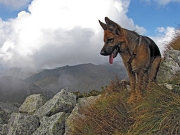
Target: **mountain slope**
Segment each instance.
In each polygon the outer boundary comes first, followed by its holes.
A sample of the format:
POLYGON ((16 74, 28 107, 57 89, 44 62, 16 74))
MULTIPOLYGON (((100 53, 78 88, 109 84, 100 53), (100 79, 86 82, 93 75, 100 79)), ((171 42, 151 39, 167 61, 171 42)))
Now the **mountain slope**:
POLYGON ((10 68, 10 69, 5 71, 0 74, 0 77, 9 76, 16 78, 23 79, 25 79, 33 75, 34 73, 35 75, 35 72, 20 68, 14 67, 15 68, 10 68))
POLYGON ((50 89, 54 92, 56 92, 63 88, 67 89, 70 91, 81 91, 81 92, 85 91, 89 91, 94 89, 99 90, 104 86, 110 85, 109 84, 111 80, 116 78, 117 77, 121 78, 125 78, 127 75, 126 71, 123 65, 118 63, 113 64, 115 65, 106 64, 102 65, 84 64, 73 66, 66 66, 54 69, 45 70, 30 77, 25 80, 35 84, 40 87, 50 89))
POLYGON ((50 91, 40 88, 37 86, 31 83, 25 81, 21 79, 15 78, 8 76, 0 78, 0 101, 5 102, 11 102, 22 103, 25 99, 28 96, 32 94, 37 94, 35 93, 43 94, 46 98, 50 98, 52 95, 50 91))

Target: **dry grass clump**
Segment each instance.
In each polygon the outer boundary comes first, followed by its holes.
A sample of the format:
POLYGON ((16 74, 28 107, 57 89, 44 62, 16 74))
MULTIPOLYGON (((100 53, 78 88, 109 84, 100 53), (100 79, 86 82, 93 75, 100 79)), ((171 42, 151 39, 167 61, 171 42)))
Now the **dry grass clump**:
POLYGON ((168 43, 167 48, 167 49, 180 50, 180 29, 179 27, 176 31, 176 34, 170 43, 168 43))
POLYGON ((180 95, 162 86, 161 87, 157 85, 153 85, 142 101, 138 104, 137 105, 134 109, 135 122, 129 131, 129 135, 130 134, 136 135, 145 134, 164 135, 166 134, 169 135, 179 135, 180 133, 180 114, 179 116, 180 108, 180 95))
MULTIPOLYGON (((141 101, 132 105, 127 105, 127 100, 129 97, 129 92, 117 81, 115 81, 111 83, 111 85, 106 87, 103 91, 100 97, 95 102, 91 103, 87 106, 80 108, 79 113, 84 115, 79 115, 75 116, 71 124, 72 131, 70 135, 148 135, 146 134, 153 135, 180 135, 180 96, 179 92, 175 92, 174 90, 170 90, 165 87, 154 84, 146 91, 145 95, 141 101)), ((179 88, 176 84, 176 91, 180 91, 180 85, 179 88)), ((173 89, 175 84, 173 84, 173 89)))
POLYGON ((129 107, 123 99, 127 96, 127 91, 122 90, 119 83, 117 82, 112 82, 110 86, 106 87, 101 96, 95 103, 91 104, 88 106, 79 110, 81 114, 84 114, 84 117, 77 117, 80 115, 77 115, 77 116, 73 122, 73 128, 72 135, 111 135, 118 131, 120 131, 120 135, 121 134, 127 133, 128 129, 132 125, 134 121, 131 117, 130 114, 129 107))

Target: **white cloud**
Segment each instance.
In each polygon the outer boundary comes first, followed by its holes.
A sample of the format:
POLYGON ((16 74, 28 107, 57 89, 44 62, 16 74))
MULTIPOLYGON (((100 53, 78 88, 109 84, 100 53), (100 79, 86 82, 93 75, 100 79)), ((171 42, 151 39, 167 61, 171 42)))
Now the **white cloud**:
POLYGON ((1 63, 5 66, 12 67, 16 66, 17 67, 45 68, 53 68, 57 66, 69 65, 73 65, 83 63, 92 63, 97 64, 108 61, 108 58, 100 55, 99 53, 103 45, 103 31, 98 22, 98 20, 104 21, 104 17, 107 16, 111 19, 119 23, 123 27, 128 29, 135 30, 141 34, 147 31, 142 27, 135 25, 132 19, 127 17, 128 8, 129 6, 130 0, 78 0, 33 0, 29 8, 29 12, 23 11, 19 13, 17 18, 6 21, 0 20, 0 34, 2 35, 0 38, 0 59, 1 63))
POLYGON ((165 32, 165 28, 163 27, 157 27, 156 32, 159 33, 164 33, 165 32))
POLYGON ((161 51, 162 55, 163 54, 165 50, 168 43, 172 40, 176 33, 175 28, 173 27, 169 27, 169 26, 165 28, 163 27, 157 27, 156 32, 157 33, 156 37, 151 37, 156 43, 159 47, 161 51))
POLYGON ((28 4, 31 0, 0 0, 0 4, 3 4, 7 6, 8 8, 13 9, 11 8, 15 9, 18 9, 28 4))
POLYGON ((151 2, 155 2, 159 4, 160 5, 166 5, 173 2, 173 3, 177 3, 180 2, 180 0, 141 0, 149 3, 151 2))
POLYGON ((172 2, 180 2, 180 0, 153 0, 155 1, 161 5, 166 5, 172 2))

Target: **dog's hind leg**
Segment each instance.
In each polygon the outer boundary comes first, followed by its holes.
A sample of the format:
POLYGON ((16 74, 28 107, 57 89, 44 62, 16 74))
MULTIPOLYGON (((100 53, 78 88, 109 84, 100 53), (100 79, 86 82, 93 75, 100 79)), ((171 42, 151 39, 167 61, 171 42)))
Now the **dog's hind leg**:
POLYGON ((156 82, 156 77, 160 64, 161 60, 161 56, 157 56, 157 58, 156 56, 151 64, 150 68, 149 69, 149 74, 148 72, 149 76, 148 74, 149 78, 148 87, 150 86, 152 82, 156 82))
POLYGON ((135 77, 135 73, 131 71, 128 71, 130 82, 131 90, 130 99, 128 101, 129 104, 133 104, 134 103, 136 99, 135 86, 136 81, 134 80, 136 80, 135 77))

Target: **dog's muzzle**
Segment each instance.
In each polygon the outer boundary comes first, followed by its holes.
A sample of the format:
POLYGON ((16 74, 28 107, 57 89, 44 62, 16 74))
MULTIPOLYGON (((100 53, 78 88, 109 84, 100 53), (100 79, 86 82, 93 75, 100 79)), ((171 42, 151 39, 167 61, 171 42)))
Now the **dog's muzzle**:
POLYGON ((101 55, 106 56, 110 55, 112 53, 113 49, 114 48, 110 47, 108 48, 103 48, 100 53, 101 55))
POLYGON ((109 56, 109 63, 112 64, 113 64, 113 60, 117 55, 119 51, 119 46, 117 45, 113 47, 103 48, 100 53, 100 54, 105 56, 109 56))
POLYGON ((111 55, 113 53, 115 57, 116 57, 119 50, 119 46, 117 45, 112 47, 103 48, 100 53, 101 55, 106 56, 111 55))

